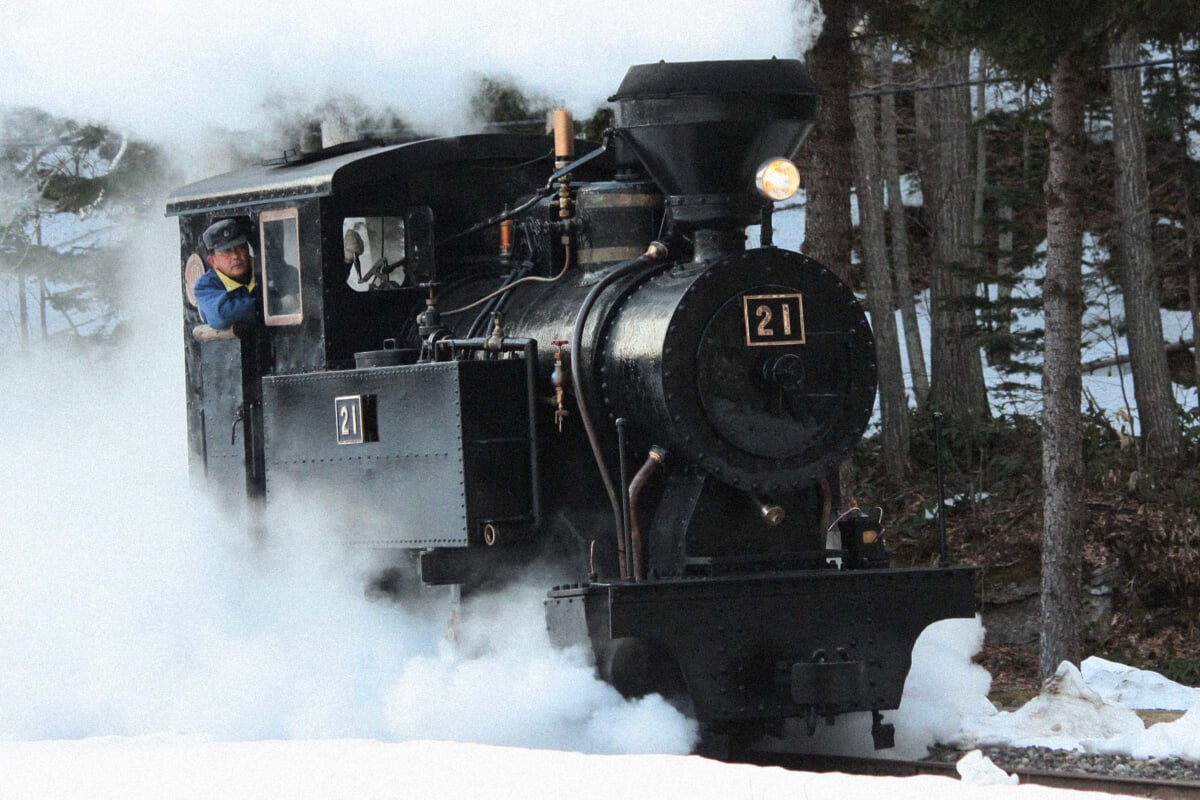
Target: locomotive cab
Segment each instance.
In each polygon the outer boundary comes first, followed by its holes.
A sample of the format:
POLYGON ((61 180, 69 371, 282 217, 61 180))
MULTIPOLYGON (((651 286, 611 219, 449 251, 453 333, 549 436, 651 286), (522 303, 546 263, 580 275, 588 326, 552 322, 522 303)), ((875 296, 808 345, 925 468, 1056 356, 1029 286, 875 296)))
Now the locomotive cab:
POLYGON ((493 204, 513 203, 543 181, 549 139, 537 136, 500 135, 419 141, 387 147, 338 148, 294 161, 267 162, 181 188, 170 196, 167 211, 180 217, 190 457, 192 477, 213 487, 230 505, 319 488, 352 514, 369 513, 386 524, 356 525, 351 535, 358 542, 384 547, 455 546, 483 538, 486 526, 502 519, 531 523, 535 510, 531 423, 509 409, 528 407, 528 370, 516 358, 484 365, 449 362, 406 370, 417 361, 417 318, 437 281, 502 270, 496 258, 481 257, 479 242, 470 236, 435 249, 434 219, 442 230, 459 230, 494 212, 493 204), (250 235, 261 296, 262 324, 215 332, 201 317, 191 288, 205 269, 201 234, 214 220, 236 219, 250 235))

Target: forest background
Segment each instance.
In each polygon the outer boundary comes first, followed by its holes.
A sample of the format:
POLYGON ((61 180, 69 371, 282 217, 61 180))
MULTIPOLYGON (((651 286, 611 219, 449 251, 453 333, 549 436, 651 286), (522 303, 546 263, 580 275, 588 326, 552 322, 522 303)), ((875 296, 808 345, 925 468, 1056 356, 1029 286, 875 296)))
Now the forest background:
MULTIPOLYGON (((823 94, 819 126, 798 157, 804 179, 804 252, 828 265, 859 291, 873 319, 879 362, 879 425, 842 474, 845 496, 891 510, 889 541, 901 561, 925 563, 938 558, 938 531, 928 518, 935 487, 934 418, 943 422, 947 532, 954 557, 983 565, 983 602, 1003 605, 1015 586, 1036 585, 1037 641, 994 641, 985 654, 994 672, 1030 683, 1087 650, 1156 669, 1193 686, 1200 678, 1196 604, 1200 591, 1200 409, 1196 405, 1200 355, 1194 340, 1200 313, 1197 242, 1200 237, 1200 23, 1188 3, 1165 0, 1126 2, 932 0, 822 0, 822 34, 802 56, 823 94), (1087 401, 1082 375, 1095 368, 1128 370, 1134 393, 1115 408, 1087 401), (1111 360, 1084 364, 1084 340, 1098 335, 1118 343, 1111 360), (1005 406, 1004 395, 1022 390, 1040 396, 1041 414, 1020 414, 1005 406), (1097 620, 1084 614, 1087 598, 1110 591, 1114 611, 1097 620), (1166 340, 1163 314, 1184 314, 1190 322, 1182 338, 1166 340)), ((112 275, 148 215, 160 216, 166 191, 183 180, 161 146, 108 126, 25 106, 4 108, 0 132, 0 359, 35 357, 41 347, 100 349, 119 345, 132 292, 112 275)), ((416 129, 403 109, 380 107, 344 94, 313 106, 279 94, 263 100, 270 124, 253 137, 213 133, 209 147, 230 167, 291 149, 322 120, 389 142, 438 133, 416 129)), ((470 114, 480 129, 536 128, 555 102, 554 88, 532 91, 503 76, 484 76, 474 86, 470 114)), ((595 138, 611 121, 611 108, 584 109, 581 133, 595 138)))

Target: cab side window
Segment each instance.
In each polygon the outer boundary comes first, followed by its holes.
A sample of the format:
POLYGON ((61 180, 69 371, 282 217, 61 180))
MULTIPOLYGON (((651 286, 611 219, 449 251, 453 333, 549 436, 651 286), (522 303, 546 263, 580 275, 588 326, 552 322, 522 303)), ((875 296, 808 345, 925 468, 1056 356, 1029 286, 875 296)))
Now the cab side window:
POLYGON ((302 268, 299 243, 298 213, 296 208, 263 211, 260 217, 259 222, 263 288, 264 322, 269 326, 298 325, 303 319, 300 272, 302 268))
POLYGON ((403 218, 397 217, 376 216, 372 217, 348 217, 343 220, 344 259, 348 269, 346 282, 349 287, 359 292, 399 289, 405 283, 406 273, 404 264, 406 255, 405 226, 403 218))

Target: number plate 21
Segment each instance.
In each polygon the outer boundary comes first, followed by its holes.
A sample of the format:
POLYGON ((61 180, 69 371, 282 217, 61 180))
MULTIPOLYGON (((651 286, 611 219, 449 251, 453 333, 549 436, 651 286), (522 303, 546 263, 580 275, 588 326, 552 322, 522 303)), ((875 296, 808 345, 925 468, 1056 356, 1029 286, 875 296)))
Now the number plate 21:
POLYGON ((743 295, 746 346, 763 346, 805 344, 804 316, 802 295, 798 293, 789 294, 743 295))
POLYGON ((375 396, 370 395, 335 396, 335 422, 336 440, 339 445, 361 444, 378 440, 375 404, 375 396))

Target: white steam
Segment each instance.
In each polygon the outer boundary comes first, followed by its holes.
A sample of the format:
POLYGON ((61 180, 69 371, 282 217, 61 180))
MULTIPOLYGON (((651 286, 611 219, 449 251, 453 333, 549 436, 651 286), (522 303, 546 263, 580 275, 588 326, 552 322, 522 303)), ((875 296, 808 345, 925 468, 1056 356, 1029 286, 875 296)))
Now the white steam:
POLYGON ((651 8, 633 0, 612 0, 606 3, 445 3, 434 0, 412 0, 403 4, 366 0, 335 6, 313 0, 300 0, 283 6, 224 0, 196 3, 129 3, 122 0, 87 0, 71 4, 9 3, 0 14, 0 104, 37 105, 57 114, 95 118, 140 136, 190 146, 207 128, 251 132, 263 126, 262 101, 272 94, 303 96, 315 101, 349 92, 373 106, 397 106, 423 129, 461 133, 466 119, 465 97, 479 74, 513 76, 527 89, 560 100, 578 114, 588 114, 615 91, 628 65, 661 61, 795 57, 820 25, 815 0, 749 0, 739 3, 662 0, 651 8))
POLYGON ((818 0, 795 0, 792 7, 794 29, 796 38, 794 51, 802 58, 815 44, 821 32, 825 19, 818 0))
POLYGON ((140 310, 119 350, 37 349, 28 360, 10 355, 0 362, 0 423, 6 433, 0 456, 0 502, 5 510, 0 549, 0 739, 29 739, 182 731, 224 739, 366 737, 390 740, 433 737, 611 752, 688 752, 694 725, 660 700, 628 702, 596 679, 580 655, 552 650, 541 617, 542 587, 466 605, 459 642, 446 642, 449 607, 439 591, 418 603, 369 602, 363 594, 368 565, 361 555, 341 548, 333 535, 345 521, 320 518, 316 504, 274 517, 268 541, 257 544, 187 484, 177 240, 173 220, 154 224, 129 275, 113 277, 139 294, 140 310))

